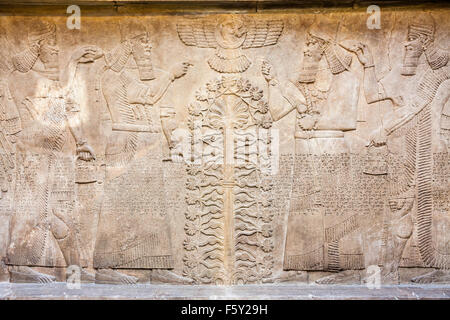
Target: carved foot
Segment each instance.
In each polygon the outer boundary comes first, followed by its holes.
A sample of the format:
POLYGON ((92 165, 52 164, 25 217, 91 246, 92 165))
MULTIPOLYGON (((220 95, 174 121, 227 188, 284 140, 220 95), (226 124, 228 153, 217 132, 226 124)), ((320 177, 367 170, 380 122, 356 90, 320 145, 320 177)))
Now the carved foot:
POLYGON ((387 263, 385 267, 382 268, 381 273, 381 282, 384 284, 395 284, 395 285, 399 284, 398 264, 391 263, 387 263))
MULTIPOLYGON (((399 281, 398 270, 387 267, 383 267, 385 268, 382 268, 379 274, 379 279, 380 285, 399 284, 399 281)), ((378 279, 374 278, 375 274, 374 275, 373 273, 362 279, 362 283, 366 285, 373 284, 378 279)), ((368 273, 368 269, 366 272, 368 273)))
POLYGON ((398 270, 397 272, 391 271, 393 272, 383 272, 382 270, 381 277, 381 281, 384 285, 395 284, 399 284, 399 279, 398 270))
POLYGON ((82 268, 81 275, 81 282, 84 283, 95 283, 95 278, 96 280, 95 274, 90 273, 83 269, 82 268))
POLYGON ((188 278, 178 275, 171 271, 162 269, 153 269, 151 275, 151 283, 160 283, 181 284, 191 284, 195 281, 192 279, 188 278))
POLYGON ((272 277, 263 279, 261 283, 273 283, 292 282, 306 282, 306 276, 304 271, 290 271, 284 272, 282 271, 272 277))
POLYGON ((10 273, 11 274, 10 281, 14 283, 50 283, 55 282, 56 278, 53 276, 37 272, 29 267, 23 266, 15 266, 11 268, 10 273))
POLYGON ((138 282, 138 278, 134 277, 135 276, 130 276, 123 274, 111 269, 98 269, 95 275, 95 283, 98 284, 124 284, 126 285, 135 284, 138 282))
POLYGON ((450 281, 450 271, 438 270, 436 270, 429 273, 419 276, 412 278, 411 281, 415 283, 425 284, 430 283, 449 283, 450 281))
MULTIPOLYGON (((85 269, 82 269, 79 276, 80 278, 81 283, 95 283, 95 275, 86 271, 85 269)), ((74 273, 69 270, 67 270, 66 275, 66 281, 68 281, 70 277, 71 278, 74 273)))
POLYGON ((360 275, 358 271, 351 270, 347 270, 332 275, 321 278, 315 281, 315 283, 320 284, 360 284, 361 282, 360 275))

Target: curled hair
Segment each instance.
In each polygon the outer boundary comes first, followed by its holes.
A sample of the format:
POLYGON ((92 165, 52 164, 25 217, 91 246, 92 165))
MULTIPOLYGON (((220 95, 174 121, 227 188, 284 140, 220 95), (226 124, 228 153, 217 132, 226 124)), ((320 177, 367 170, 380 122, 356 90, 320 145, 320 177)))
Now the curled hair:
POLYGON ((125 66, 132 52, 132 45, 130 41, 124 41, 118 46, 110 53, 108 53, 105 57, 108 67, 112 70, 116 72, 120 72, 125 66))
POLYGON ((34 47, 30 47, 14 56, 12 59, 13 66, 20 72, 25 73, 32 69, 38 57, 38 51, 34 47))

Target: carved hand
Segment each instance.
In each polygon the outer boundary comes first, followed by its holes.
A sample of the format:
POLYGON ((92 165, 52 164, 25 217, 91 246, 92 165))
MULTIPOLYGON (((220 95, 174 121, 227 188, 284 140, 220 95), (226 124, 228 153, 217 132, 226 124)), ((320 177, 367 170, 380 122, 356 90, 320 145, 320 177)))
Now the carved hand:
POLYGON ((41 45, 42 39, 38 39, 40 40, 31 40, 29 43, 30 50, 36 53, 38 52, 41 45))
POLYGON ((176 112, 172 109, 165 108, 161 108, 161 123, 164 134, 168 143, 169 148, 173 148, 173 143, 171 137, 173 131, 177 128, 177 124, 174 118, 176 112))
POLYGON ((170 148, 170 155, 172 162, 177 163, 181 163, 183 162, 183 158, 182 154, 177 151, 177 150, 172 148, 171 150, 170 148))
POLYGON ((78 158, 84 161, 88 161, 95 160, 95 155, 93 150, 86 142, 82 142, 82 143, 77 144, 77 148, 76 152, 77 154, 77 158, 78 158))
POLYGON ((261 71, 267 82, 269 82, 274 79, 276 78, 275 72, 273 66, 268 62, 264 60, 261 67, 261 71))
POLYGON ((387 136, 386 131, 384 130, 385 129, 381 127, 372 132, 369 138, 369 142, 367 145, 367 147, 372 146, 378 147, 382 146, 386 144, 387 136))
POLYGON ((194 65, 189 62, 183 62, 180 64, 175 65, 172 69, 171 72, 174 78, 175 79, 179 78, 183 76, 187 73, 189 66, 190 66, 194 65))
POLYGON ((173 162, 180 163, 183 161, 183 142, 185 141, 184 136, 184 131, 181 129, 176 129, 171 132, 170 138, 170 153, 171 159, 173 162))
POLYGON ((373 66, 374 62, 373 57, 369 48, 366 44, 360 43, 356 44, 358 45, 353 46, 351 50, 356 54, 360 62, 363 66, 373 66))
POLYGON ((399 107, 404 106, 404 101, 402 96, 397 96, 392 98, 392 101, 395 107, 399 107))
POLYGON ((103 56, 103 50, 96 46, 85 46, 76 50, 73 54, 71 58, 71 60, 76 62, 79 63, 87 63, 92 62, 97 59, 103 56))

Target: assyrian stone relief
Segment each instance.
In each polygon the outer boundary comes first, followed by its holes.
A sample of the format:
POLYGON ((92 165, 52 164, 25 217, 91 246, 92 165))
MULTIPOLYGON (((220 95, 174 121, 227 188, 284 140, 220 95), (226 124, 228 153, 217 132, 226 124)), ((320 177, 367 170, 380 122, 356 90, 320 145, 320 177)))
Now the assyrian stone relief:
POLYGON ((0 280, 45 283, 68 280, 75 269, 81 282, 105 284, 167 283, 178 284, 238 285, 285 282, 328 284, 364 284, 374 267, 381 269, 381 284, 450 282, 450 239, 450 131, 449 10, 414 11, 406 10, 385 12, 383 29, 367 30, 365 12, 311 14, 306 12, 169 16, 87 16, 80 31, 66 29, 64 17, 55 16, 36 19, 4 15, 0 23, 0 215, 0 280))
POLYGON ((151 48, 148 31, 142 24, 133 23, 121 26, 121 43, 110 53, 105 56, 106 67, 101 79, 101 87, 111 118, 111 129, 106 146, 105 157, 106 173, 103 202, 99 220, 94 256, 94 268, 98 269, 96 276, 96 283, 135 283, 138 278, 124 275, 113 269, 166 269, 166 274, 155 270, 154 277, 166 277, 166 281, 174 282, 184 280, 167 270, 173 268, 173 256, 170 235, 170 226, 167 220, 165 201, 161 143, 164 133, 170 134, 165 127, 173 111, 167 108, 158 110, 154 105, 161 99, 172 82, 185 74, 189 65, 185 63, 177 64, 170 73, 152 67, 151 48))

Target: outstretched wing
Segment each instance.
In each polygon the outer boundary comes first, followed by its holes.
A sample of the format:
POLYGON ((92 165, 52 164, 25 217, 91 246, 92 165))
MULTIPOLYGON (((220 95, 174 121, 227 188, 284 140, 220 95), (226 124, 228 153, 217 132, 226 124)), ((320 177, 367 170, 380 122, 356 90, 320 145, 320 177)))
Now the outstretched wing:
POLYGON ((7 38, 6 37, 6 33, 1 27, 0 29, 0 78, 4 78, 7 74, 13 70, 12 58, 11 51, 11 46, 7 38))
POLYGON ((0 199, 2 198, 2 194, 8 190, 8 187, 12 180, 13 169, 15 165, 14 160, 14 151, 12 146, 8 139, 8 133, 16 133, 22 129, 15 130, 20 122, 17 109, 15 105, 10 97, 6 82, 0 79, 0 156, 0 199), (13 118, 8 116, 12 113, 17 112, 17 117, 13 118))
POLYGON ((254 19, 256 20, 249 21, 247 27, 247 33, 246 38, 241 48, 254 48, 267 46, 276 44, 283 30, 284 24, 282 20, 262 20, 254 19))
POLYGON ((14 70, 12 59, 13 51, 10 43, 6 36, 6 32, 0 27, 0 189, 0 200, 3 195, 3 193, 7 191, 12 180, 13 170, 15 166, 14 157, 14 149, 8 138, 9 135, 14 134, 21 131, 20 117, 18 111, 9 91, 7 79, 8 75, 14 70))
POLYGON ((202 48, 216 48, 217 44, 215 36, 216 22, 211 20, 202 19, 198 19, 188 20, 182 22, 177 24, 177 30, 180 40, 186 45, 190 46, 194 46, 202 48))

